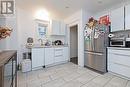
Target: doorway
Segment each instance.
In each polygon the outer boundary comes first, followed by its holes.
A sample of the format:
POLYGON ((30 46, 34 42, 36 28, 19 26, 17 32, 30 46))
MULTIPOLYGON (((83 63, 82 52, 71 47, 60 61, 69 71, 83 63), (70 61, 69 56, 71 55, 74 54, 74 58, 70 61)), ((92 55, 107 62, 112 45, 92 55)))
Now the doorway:
POLYGON ((70 62, 71 62, 78 65, 78 25, 77 25, 70 27, 70 62))

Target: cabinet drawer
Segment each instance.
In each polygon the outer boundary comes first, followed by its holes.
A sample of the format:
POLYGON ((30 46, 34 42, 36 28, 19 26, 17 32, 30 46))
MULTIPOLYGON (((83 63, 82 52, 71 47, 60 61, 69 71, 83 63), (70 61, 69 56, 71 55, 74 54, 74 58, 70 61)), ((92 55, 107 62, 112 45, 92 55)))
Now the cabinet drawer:
POLYGON ((108 62, 111 62, 121 64, 125 66, 126 66, 130 67, 130 56, 126 55, 119 54, 115 54, 111 53, 112 54, 108 54, 108 62))
POLYGON ((64 61, 63 60, 63 56, 56 56, 55 59, 55 63, 58 62, 64 61))
POLYGON ((57 49, 59 48, 55 49, 55 56, 63 56, 63 49, 59 49, 61 48, 57 49))
POLYGON ((130 56, 130 50, 114 50, 110 49, 109 51, 108 49, 108 53, 109 53, 112 54, 110 53, 116 54, 120 54, 128 56, 130 56))
POLYGON ((130 67, 126 66, 116 63, 109 63, 108 66, 108 71, 109 71, 122 75, 127 77, 130 78, 130 67))

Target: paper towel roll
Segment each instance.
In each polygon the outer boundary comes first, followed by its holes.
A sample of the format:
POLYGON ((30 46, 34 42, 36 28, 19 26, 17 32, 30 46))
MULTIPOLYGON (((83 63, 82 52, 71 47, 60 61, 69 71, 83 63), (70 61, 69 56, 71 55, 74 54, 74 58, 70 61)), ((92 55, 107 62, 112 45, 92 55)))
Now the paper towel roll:
POLYGON ((109 34, 108 37, 111 38, 115 36, 114 34, 109 34))

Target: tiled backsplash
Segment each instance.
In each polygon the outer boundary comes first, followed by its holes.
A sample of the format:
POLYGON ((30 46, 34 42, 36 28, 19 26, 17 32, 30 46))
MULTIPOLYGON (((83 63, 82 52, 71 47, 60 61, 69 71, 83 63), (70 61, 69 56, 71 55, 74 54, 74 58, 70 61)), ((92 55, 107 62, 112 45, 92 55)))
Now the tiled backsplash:
POLYGON ((130 38, 130 30, 124 30, 120 31, 112 32, 110 33, 113 34, 117 37, 121 37, 125 36, 126 38, 130 38))

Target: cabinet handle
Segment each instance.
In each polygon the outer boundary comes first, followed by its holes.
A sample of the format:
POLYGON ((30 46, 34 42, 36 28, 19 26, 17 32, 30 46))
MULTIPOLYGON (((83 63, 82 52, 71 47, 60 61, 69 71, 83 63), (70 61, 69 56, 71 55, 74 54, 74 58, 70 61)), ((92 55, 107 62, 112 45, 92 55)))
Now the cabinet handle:
POLYGON ((55 55, 55 57, 59 57, 64 55, 55 55))
POLYGON ((64 49, 62 49, 55 49, 55 51, 60 51, 64 49))
POLYGON ((115 64, 123 66, 130 68, 130 66, 123 64, 117 63, 113 63, 115 64))

